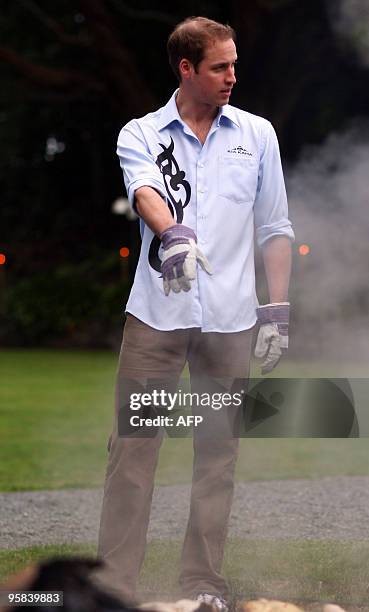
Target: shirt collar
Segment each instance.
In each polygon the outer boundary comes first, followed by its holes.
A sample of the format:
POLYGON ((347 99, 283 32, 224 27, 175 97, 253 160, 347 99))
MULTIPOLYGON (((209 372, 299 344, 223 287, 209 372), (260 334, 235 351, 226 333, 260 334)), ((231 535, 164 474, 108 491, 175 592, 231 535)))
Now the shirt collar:
MULTIPOLYGON (((176 89, 166 105, 162 108, 158 125, 158 129, 160 130, 168 126, 171 122, 177 121, 183 126, 185 125, 179 114, 175 99, 179 89, 176 89)), ((217 127, 219 127, 220 123, 223 117, 224 117, 239 127, 239 123, 234 107, 229 105, 225 105, 220 107, 216 120, 217 127)))
POLYGON ((162 108, 158 125, 158 129, 160 130, 166 127, 174 121, 179 121, 183 126, 184 124, 179 114, 175 100, 176 96, 178 92, 178 89, 176 89, 166 105, 162 108))
POLYGON ((217 118, 217 126, 221 125, 220 124, 221 119, 224 117, 239 127, 241 127, 240 126, 235 109, 235 108, 227 104, 228 105, 222 106, 219 108, 219 112, 217 118))

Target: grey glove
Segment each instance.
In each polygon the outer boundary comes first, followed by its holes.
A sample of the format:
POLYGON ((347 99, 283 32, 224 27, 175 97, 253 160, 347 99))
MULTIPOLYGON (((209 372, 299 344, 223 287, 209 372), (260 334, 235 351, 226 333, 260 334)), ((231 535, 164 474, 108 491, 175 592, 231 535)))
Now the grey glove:
POLYGON ((182 291, 189 291, 191 288, 191 281, 196 278, 196 274, 197 262, 208 274, 212 273, 210 265, 207 259, 198 248, 196 235, 192 229, 181 224, 176 224, 163 232, 160 237, 164 251, 161 268, 165 295, 168 296, 171 290, 176 293, 182 291))
POLYGON ((290 304, 288 302, 268 304, 257 308, 257 316, 260 327, 254 353, 256 357, 264 359, 261 369, 263 375, 269 373, 278 363, 282 355, 282 350, 288 348, 288 337, 289 315, 290 304))

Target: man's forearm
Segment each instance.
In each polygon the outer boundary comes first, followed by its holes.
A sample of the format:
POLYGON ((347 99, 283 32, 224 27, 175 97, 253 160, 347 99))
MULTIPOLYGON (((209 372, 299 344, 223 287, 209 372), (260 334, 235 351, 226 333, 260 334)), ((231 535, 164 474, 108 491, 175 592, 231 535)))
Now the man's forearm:
POLYGON ((135 200, 137 212, 154 233, 159 236, 162 232, 172 226, 176 223, 170 212, 169 208, 161 196, 153 188, 146 186, 136 189, 135 196, 135 200))
POLYGON ((288 301, 288 294, 289 282, 291 271, 291 266, 292 252, 290 239, 285 236, 276 236, 268 240, 263 247, 263 258, 269 293, 270 303, 284 302, 288 301))

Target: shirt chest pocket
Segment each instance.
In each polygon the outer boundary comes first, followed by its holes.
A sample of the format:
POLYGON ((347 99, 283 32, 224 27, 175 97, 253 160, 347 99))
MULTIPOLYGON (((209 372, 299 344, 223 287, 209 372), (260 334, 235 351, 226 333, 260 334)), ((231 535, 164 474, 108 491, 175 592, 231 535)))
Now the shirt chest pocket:
POLYGON ((255 159, 250 157, 240 158, 229 155, 223 155, 218 158, 218 195, 240 204, 253 203, 256 195, 258 175, 258 165, 255 159))

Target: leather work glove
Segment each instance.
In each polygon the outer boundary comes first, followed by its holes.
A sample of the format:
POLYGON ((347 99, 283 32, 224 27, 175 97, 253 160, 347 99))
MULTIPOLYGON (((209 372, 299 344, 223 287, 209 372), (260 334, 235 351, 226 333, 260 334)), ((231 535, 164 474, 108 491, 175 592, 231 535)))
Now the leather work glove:
POLYGON ((255 349, 254 353, 256 357, 264 359, 261 368, 262 375, 269 373, 278 363, 282 355, 282 350, 288 348, 288 336, 289 314, 290 304, 287 302, 269 304, 259 307, 256 310, 258 321, 260 325, 255 349))
POLYGON ((160 237, 164 251, 161 267, 163 278, 163 284, 165 295, 168 296, 171 289, 174 293, 178 293, 182 290, 188 292, 191 288, 191 281, 196 278, 196 274, 197 262, 208 274, 212 274, 211 268, 207 259, 198 248, 196 235, 192 229, 181 224, 177 224, 162 232, 160 237))

